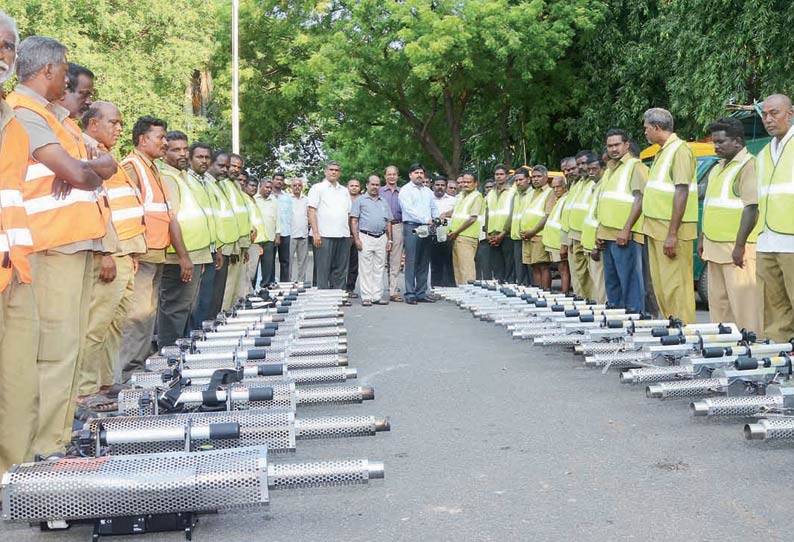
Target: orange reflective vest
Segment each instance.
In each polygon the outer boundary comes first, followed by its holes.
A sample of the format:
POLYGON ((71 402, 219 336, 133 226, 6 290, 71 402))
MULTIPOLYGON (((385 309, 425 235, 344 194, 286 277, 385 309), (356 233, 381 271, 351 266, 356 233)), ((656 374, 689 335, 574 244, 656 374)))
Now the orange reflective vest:
POLYGON ((169 226, 170 220, 167 200, 159 171, 153 163, 150 168, 134 151, 122 161, 122 166, 131 165, 137 174, 139 180, 145 218, 145 230, 148 249, 166 249, 170 243, 169 226))
POLYGON ((33 243, 27 220, 23 197, 23 186, 28 163, 29 144, 27 134, 22 125, 13 117, 6 126, 1 136, 2 142, 0 149, 0 255, 2 262, 0 269, 0 292, 4 290, 12 279, 14 268, 22 282, 30 283, 30 268, 27 256, 33 249, 33 243))
MULTIPOLYGON (((97 191, 73 189, 64 199, 57 200, 52 195, 52 185, 56 175, 47 166, 29 156, 23 192, 24 205, 28 216, 28 223, 32 237, 34 251, 43 251, 76 242, 102 238, 106 232, 105 220, 97 191)), ((71 133, 55 116, 39 103, 28 97, 15 92, 7 96, 7 102, 15 109, 27 109, 41 116, 52 130, 62 147, 76 160, 85 157, 85 149, 81 138, 77 139, 71 133)))
POLYGON ((119 165, 117 172, 104 183, 110 206, 113 225, 120 241, 133 238, 145 232, 144 209, 140 193, 122 167, 119 165))

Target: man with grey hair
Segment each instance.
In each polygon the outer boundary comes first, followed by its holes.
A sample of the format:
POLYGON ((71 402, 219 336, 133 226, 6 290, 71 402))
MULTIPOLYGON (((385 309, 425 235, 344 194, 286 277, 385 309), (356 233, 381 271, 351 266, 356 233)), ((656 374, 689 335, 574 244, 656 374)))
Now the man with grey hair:
MULTIPOLYGON (((39 327, 28 256, 32 248, 32 240, 22 196, 27 168, 29 144, 27 134, 0 92, 0 171, 5 172, 0 178, 0 191, 3 195, 0 229, 0 258, 8 264, 0 268, 0 374, 0 472, 5 472, 11 465, 32 459, 32 444, 38 424, 38 408, 39 386, 36 362, 39 337, 39 327)), ((18 37, 15 21, 0 10, 0 86, 13 75, 18 37)))
POLYGON ((669 111, 659 108, 651 108, 644 113, 644 131, 649 142, 660 147, 652 163, 642 201, 643 232, 647 236, 651 279, 659 307, 663 317, 674 316, 679 318, 685 323, 695 323, 695 306, 693 276, 693 241, 697 238, 698 202, 696 169, 696 160, 689 146, 674 133, 673 117, 669 111))
MULTIPOLYGON (((37 431, 32 450, 42 454, 51 454, 61 449, 70 442, 75 403, 78 362, 87 328, 89 303, 93 284, 93 251, 106 232, 104 213, 109 213, 106 200, 97 198, 95 190, 116 172, 117 164, 108 153, 100 153, 98 158, 89 160, 82 139, 75 138, 63 124, 70 112, 57 103, 66 93, 67 49, 54 39, 31 35, 19 45, 16 68, 19 84, 7 99, 29 137, 28 152, 30 163, 23 191, 23 200, 28 214, 34 252, 30 259, 34 291, 41 330, 38 343, 37 366, 40 387, 37 431)), ((31 415, 14 420, 18 426, 33 422, 31 415)))
POLYGON ((290 280, 301 282, 305 281, 308 262, 308 198, 303 193, 303 181, 299 178, 293 178, 290 188, 293 200, 291 208, 291 236, 289 269, 290 269, 290 280))
POLYGON ((308 216, 312 231, 315 254, 314 264, 317 270, 317 287, 321 289, 344 289, 346 285, 350 253, 350 237, 349 218, 352 202, 348 189, 338 182, 341 175, 341 167, 338 161, 329 161, 324 169, 325 177, 323 181, 312 186, 308 195, 308 216))

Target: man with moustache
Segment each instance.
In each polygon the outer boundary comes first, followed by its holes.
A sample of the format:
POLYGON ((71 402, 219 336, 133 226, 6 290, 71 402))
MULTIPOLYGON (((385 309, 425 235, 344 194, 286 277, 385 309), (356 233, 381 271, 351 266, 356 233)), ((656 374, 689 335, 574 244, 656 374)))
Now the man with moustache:
POLYGON ((399 178, 399 171, 396 166, 390 165, 384 171, 385 185, 380 188, 380 196, 386 200, 389 205, 393 217, 392 224, 392 249, 387 258, 387 267, 390 301, 397 302, 405 301, 398 293, 398 287, 397 280, 399 275, 404 247, 402 225, 402 216, 399 201, 400 188, 397 183, 399 178))
POLYGON ((299 178, 293 178, 290 188, 292 192, 293 201, 291 207, 292 211, 291 222, 290 279, 292 281, 302 282, 306 280, 306 274, 308 263, 308 199, 303 193, 303 181, 299 178))
MULTIPOLYGON (((437 236, 431 236, 430 269, 431 269, 430 278, 432 287, 450 287, 455 286, 454 274, 452 264, 452 242, 448 239, 442 242, 437 241, 437 236)), ((440 218, 446 221, 450 221, 456 201, 455 197, 447 194, 447 181, 443 178, 435 178, 432 187, 440 218)), ((449 232, 448 225, 438 227, 446 227, 449 232)))
POLYGON ((272 193, 279 205, 280 229, 280 241, 276 249, 276 254, 279 264, 279 280, 287 283, 290 279, 290 256, 291 226, 292 206, 293 198, 286 183, 285 173, 278 171, 273 175, 272 186, 272 193))
POLYGON ((530 285, 529 266, 523 262, 523 251, 518 249, 522 244, 520 233, 520 223, 523 212, 534 191, 528 190, 530 181, 530 175, 528 170, 522 167, 517 169, 514 174, 514 186, 515 193, 511 218, 511 226, 510 235, 514 244, 513 257, 513 264, 516 284, 526 286, 530 285))
POLYGON ((179 258, 173 246, 169 246, 166 252, 166 260, 160 287, 157 322, 157 342, 159 347, 175 345, 175 340, 186 335, 190 330, 188 324, 190 315, 196 305, 204 268, 214 263, 210 248, 212 237, 210 227, 210 211, 204 209, 202 198, 203 187, 191 176, 187 175, 189 150, 187 135, 179 131, 171 131, 166 134, 166 147, 164 161, 158 164, 166 191, 176 195, 171 202, 171 210, 179 223, 186 251, 193 266, 193 274, 189 282, 182 282, 179 258))

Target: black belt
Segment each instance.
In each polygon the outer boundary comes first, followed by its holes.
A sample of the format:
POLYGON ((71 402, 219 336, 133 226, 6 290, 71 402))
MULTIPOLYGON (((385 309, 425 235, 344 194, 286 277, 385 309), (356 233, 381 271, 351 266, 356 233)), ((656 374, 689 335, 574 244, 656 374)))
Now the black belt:
POLYGON ((414 226, 418 226, 427 225, 421 223, 409 221, 405 221, 402 223, 407 225, 414 226))
POLYGON ((378 233, 361 230, 360 229, 360 233, 370 236, 370 237, 379 238, 385 234, 386 233, 385 231, 378 233))
POLYGON ((393 224, 397 224, 401 223, 401 220, 391 220, 390 223, 393 224))

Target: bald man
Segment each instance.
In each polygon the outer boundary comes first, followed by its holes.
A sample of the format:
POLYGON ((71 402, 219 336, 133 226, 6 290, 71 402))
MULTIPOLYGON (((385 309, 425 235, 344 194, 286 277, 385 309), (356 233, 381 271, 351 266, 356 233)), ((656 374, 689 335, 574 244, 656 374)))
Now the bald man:
POLYGON ((792 103, 789 97, 775 93, 764 100, 761 115, 765 128, 772 139, 757 157, 757 166, 760 233, 757 244, 757 282, 761 299, 762 324, 764 336, 778 342, 788 340, 794 335, 794 216, 791 211, 794 207, 794 145, 791 141, 794 131, 792 127, 792 103))

